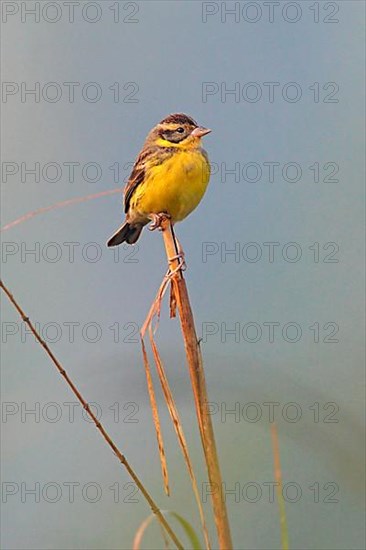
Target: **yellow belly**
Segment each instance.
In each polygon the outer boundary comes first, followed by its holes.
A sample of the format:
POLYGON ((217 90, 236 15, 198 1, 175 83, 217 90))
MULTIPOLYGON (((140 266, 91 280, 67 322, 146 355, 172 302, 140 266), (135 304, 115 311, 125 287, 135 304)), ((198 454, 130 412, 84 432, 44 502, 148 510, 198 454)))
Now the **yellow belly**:
POLYGON ((206 190, 210 175, 210 166, 206 158, 199 149, 194 151, 178 151, 174 153, 160 165, 147 167, 145 179, 136 189, 130 203, 130 214, 132 218, 138 218, 147 222, 149 214, 153 213, 168 212, 174 222, 182 220, 197 207, 206 190))

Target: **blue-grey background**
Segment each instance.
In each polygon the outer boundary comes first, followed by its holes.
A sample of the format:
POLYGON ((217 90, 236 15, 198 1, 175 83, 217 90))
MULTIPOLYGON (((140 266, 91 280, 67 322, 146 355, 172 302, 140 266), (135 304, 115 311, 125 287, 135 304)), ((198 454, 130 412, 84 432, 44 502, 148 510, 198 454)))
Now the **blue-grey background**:
MULTIPOLYGON (((34 2, 2 2, 2 81, 32 87, 55 81, 63 92, 58 102, 14 94, 2 99, 2 161, 20 169, 3 180, 2 226, 34 210, 66 200, 121 187, 149 129, 167 114, 182 110, 214 130, 204 141, 215 169, 201 207, 176 228, 188 258, 187 280, 202 346, 217 441, 226 488, 237 492, 227 498, 235 548, 275 549, 281 547, 277 502, 269 503, 267 483, 274 480, 268 402, 275 403, 284 483, 296 483, 301 490, 296 502, 286 504, 291 549, 358 549, 364 547, 363 514, 363 332, 363 161, 364 3, 355 1, 279 3, 271 23, 267 3, 120 2, 119 22, 114 22, 117 2, 103 1, 76 5, 73 23, 63 2, 55 2, 36 18, 21 12, 23 4, 34 9, 34 2), (63 169, 57 182, 25 174, 21 181, 21 162, 31 168, 38 162, 41 168, 53 161, 63 169), (102 98, 93 103, 82 97, 81 88, 90 81, 102 88, 102 98), (291 183, 282 177, 282 167, 296 161, 303 171, 299 181, 291 183), (258 182, 246 182, 241 170, 254 161, 263 168, 258 182), (281 93, 288 82, 295 82, 303 94, 297 102, 286 101, 281 93), (281 330, 288 323, 297 323, 302 333, 297 342, 287 342, 281 330), (83 177, 82 167, 92 161, 102 170, 94 184, 83 177), (256 102, 248 102, 245 85, 253 81, 263 96, 256 102), (270 183, 264 162, 281 163, 270 183), (78 82, 73 103, 69 101, 65 82, 78 82), (265 82, 279 82, 271 103, 265 82), (78 162, 73 183, 64 163, 78 162), (333 170, 331 162, 340 167, 334 182, 323 181, 333 170), (113 83, 120 83, 120 102, 113 102, 113 83), (268 259, 268 242, 277 242, 273 262, 268 259), (278 322, 271 344, 266 323, 278 322), (296 248, 286 248, 287 243, 297 243, 298 261, 290 262, 296 248), (314 182, 314 163, 320 163, 320 182, 314 182), (204 82, 219 92, 203 96, 204 82), (118 182, 109 167, 119 162, 118 182), (263 252, 257 262, 249 262, 256 250, 263 252), (224 173, 239 165, 240 175, 224 173), (240 96, 224 93, 239 86, 240 96), (238 13, 224 15, 237 4, 238 13), (236 327, 238 334, 224 333, 236 327), (319 101, 314 97, 319 82, 319 101)), ((3 232, 3 278, 32 320, 38 323, 59 359, 88 400, 98 404, 103 422, 162 508, 178 511, 199 529, 198 516, 184 465, 160 392, 159 401, 172 483, 172 498, 164 497, 156 443, 137 332, 146 315, 166 267, 161 235, 145 231, 134 252, 121 247, 119 259, 103 245, 122 220, 121 196, 114 194, 42 214, 3 232), (70 323, 77 323, 73 342, 69 336, 70 323), (76 243, 74 261, 69 256, 70 242, 76 243)), ((134 533, 150 511, 140 495, 131 497, 130 479, 92 425, 83 420, 79 406, 70 420, 74 398, 38 344, 28 335, 12 306, 3 298, 2 425, 2 548, 131 549, 134 533), (67 483, 75 483, 74 503, 70 501, 67 483), (102 490, 98 502, 92 503, 95 493, 89 483, 102 490), (25 491, 39 487, 39 502, 25 491)), ((200 484, 206 480, 178 321, 170 321, 165 304, 157 338, 180 410, 200 484)), ((163 547, 159 528, 152 526, 144 539, 143 548, 163 547)), ((213 522, 209 515, 213 546, 217 547, 213 522)), ((297 338, 290 324, 287 340, 297 338)))

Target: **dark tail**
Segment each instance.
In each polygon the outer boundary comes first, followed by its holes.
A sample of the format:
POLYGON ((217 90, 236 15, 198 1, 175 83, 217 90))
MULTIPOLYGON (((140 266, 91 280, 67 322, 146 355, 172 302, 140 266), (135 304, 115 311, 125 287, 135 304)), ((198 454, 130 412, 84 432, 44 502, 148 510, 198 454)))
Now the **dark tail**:
POLYGON ((134 244, 138 239, 140 235, 144 225, 136 224, 138 225, 133 225, 127 222, 125 222, 115 233, 107 242, 107 246, 110 247, 116 246, 121 244, 126 241, 129 244, 134 244))

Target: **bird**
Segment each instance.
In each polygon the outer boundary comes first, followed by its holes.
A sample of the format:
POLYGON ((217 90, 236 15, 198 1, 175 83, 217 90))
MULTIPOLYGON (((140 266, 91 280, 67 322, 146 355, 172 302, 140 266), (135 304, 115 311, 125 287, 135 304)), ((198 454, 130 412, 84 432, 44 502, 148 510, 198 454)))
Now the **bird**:
POLYGON ((198 125, 194 119, 183 113, 174 113, 161 120, 148 134, 144 144, 135 162, 130 176, 124 190, 124 209, 126 216, 124 222, 107 242, 107 247, 114 247, 125 242, 132 245, 136 243, 144 226, 152 221, 151 229, 159 228, 163 216, 168 217, 173 225, 187 217, 198 205, 205 194, 210 178, 210 163, 206 152, 201 145, 201 138, 210 132, 210 129, 198 125))

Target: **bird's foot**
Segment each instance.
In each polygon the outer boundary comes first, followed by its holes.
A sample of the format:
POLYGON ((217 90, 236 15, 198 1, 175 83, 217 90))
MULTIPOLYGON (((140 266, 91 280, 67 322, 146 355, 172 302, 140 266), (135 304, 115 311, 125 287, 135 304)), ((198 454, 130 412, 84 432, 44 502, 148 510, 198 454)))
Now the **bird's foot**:
POLYGON ((171 217, 168 213, 164 212, 160 212, 162 213, 153 213, 149 216, 152 221, 151 225, 149 226, 149 230, 152 231, 161 227, 162 222, 167 219, 170 219, 171 217))

